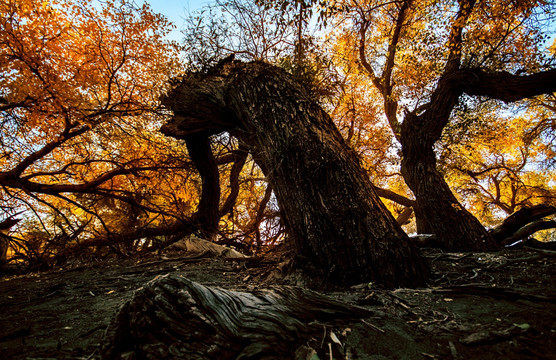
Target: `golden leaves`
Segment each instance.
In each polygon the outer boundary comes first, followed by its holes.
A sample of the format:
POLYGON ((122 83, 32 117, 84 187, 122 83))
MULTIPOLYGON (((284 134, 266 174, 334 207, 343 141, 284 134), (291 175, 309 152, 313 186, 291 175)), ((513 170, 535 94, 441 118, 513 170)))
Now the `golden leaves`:
MULTIPOLYGON (((1 132, 0 172, 7 172, 19 167, 22 171, 21 176, 40 185, 83 185, 107 178, 98 184, 98 189, 114 191, 124 197, 148 183, 149 179, 158 175, 142 169, 170 168, 176 165, 175 153, 178 146, 170 147, 165 138, 145 136, 145 129, 157 128, 163 116, 158 110, 160 93, 166 88, 168 78, 178 72, 174 45, 165 41, 164 36, 169 30, 170 24, 163 16, 153 13, 148 5, 139 7, 128 1, 108 1, 99 6, 88 0, 39 1, 27 0, 7 0, 0 3, 0 95, 2 110, 0 114, 1 132), (117 171, 118 176, 106 176, 117 171)), ((101 225, 96 216, 102 212, 94 207, 86 210, 95 197, 76 194, 54 195, 19 193, 16 188, 0 194, 2 199, 14 196, 22 207, 33 207, 36 214, 64 220, 64 226, 74 227, 74 223, 88 217, 97 219, 90 224, 101 225), (79 208, 78 203, 89 204, 79 208)), ((159 201, 156 193, 151 200, 155 204, 159 201)), ((161 185, 156 188, 161 192, 168 188, 161 185)))

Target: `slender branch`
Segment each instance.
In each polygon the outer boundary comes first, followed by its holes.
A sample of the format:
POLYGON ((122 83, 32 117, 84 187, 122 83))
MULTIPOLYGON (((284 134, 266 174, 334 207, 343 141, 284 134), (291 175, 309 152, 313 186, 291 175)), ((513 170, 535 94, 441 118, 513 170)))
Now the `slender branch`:
POLYGON ((373 84, 379 91, 383 97, 385 112, 390 126, 396 138, 400 141, 400 124, 397 118, 398 103, 392 97, 392 92, 393 88, 392 81, 392 75, 395 64, 395 58, 399 41, 400 41, 401 33, 411 5, 413 0, 404 0, 399 10, 391 39, 388 46, 386 60, 381 77, 378 77, 367 59, 366 52, 366 37, 370 24, 370 20, 366 19, 364 14, 361 15, 362 17, 360 28, 359 57, 361 63, 371 80, 373 84))
POLYGON ((475 5, 476 0, 459 0, 459 9, 454 22, 449 36, 448 43, 449 54, 444 73, 448 73, 459 69, 462 55, 463 44, 462 35, 463 30, 475 5))
POLYGON ((391 127, 397 139, 399 140, 399 123, 397 119, 397 113, 398 103, 392 97, 392 74, 395 63, 395 58, 399 41, 400 39, 402 28, 407 17, 409 9, 412 3, 412 0, 405 0, 403 3, 399 11, 392 37, 387 52, 387 58, 381 80, 383 87, 382 93, 384 98, 384 103, 387 117, 391 127))
POLYGON ((0 183, 3 174, 9 174, 13 177, 17 177, 21 175, 26 169, 36 161, 42 158, 64 143, 71 139, 76 137, 90 130, 90 126, 86 125, 82 125, 78 127, 78 124, 74 124, 68 126, 59 137, 52 141, 48 143, 40 149, 32 153, 24 159, 9 172, 0 172, 0 183))
POLYGON ((382 93, 383 89, 380 79, 376 75, 373 68, 370 64, 367 59, 366 52, 366 37, 367 31, 370 25, 369 21, 363 18, 360 28, 359 58, 362 65, 368 74, 374 86, 382 93))

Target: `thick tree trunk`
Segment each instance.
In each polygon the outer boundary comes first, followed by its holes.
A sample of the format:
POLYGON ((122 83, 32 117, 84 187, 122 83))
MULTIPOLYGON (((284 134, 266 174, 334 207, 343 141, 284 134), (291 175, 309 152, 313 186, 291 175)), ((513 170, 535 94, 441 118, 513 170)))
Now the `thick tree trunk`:
POLYGON ((432 233, 436 235, 438 243, 445 249, 451 251, 494 251, 497 247, 494 241, 482 224, 459 203, 441 174, 436 168, 436 158, 433 148, 434 141, 427 141, 428 136, 422 132, 427 130, 427 126, 419 123, 424 120, 408 113, 402 127, 401 138, 403 156, 401 170, 404 179, 416 197, 416 215, 419 214, 421 219, 418 230, 421 233, 432 233))
POLYGON ((136 292, 113 319, 106 332, 101 349, 101 359, 294 359, 296 351, 314 338, 321 338, 324 326, 338 320, 355 319, 372 316, 372 311, 339 302, 314 292, 286 286, 252 293, 237 292, 204 286, 178 276, 167 276, 160 279, 152 281, 136 292))
POLYGON ((212 152, 208 135, 202 134, 191 135, 185 137, 186 144, 190 158, 194 163, 202 179, 202 191, 201 196, 196 213, 193 217, 192 222, 198 229, 202 237, 208 239, 213 239, 218 231, 218 225, 220 217, 219 211, 220 191, 220 178, 217 164, 212 152))
POLYGON ((377 281, 387 286, 405 286, 422 284, 427 275, 426 265, 401 228, 379 199, 354 153, 346 144, 330 118, 289 75, 275 67, 259 62, 251 63, 231 62, 208 74, 191 74, 163 100, 174 113, 174 119, 161 129, 166 134, 181 138, 207 129, 215 132, 228 131, 248 144, 254 157, 259 163, 275 193, 289 237, 289 242, 307 267, 317 269, 331 280, 345 285, 369 281, 377 281))

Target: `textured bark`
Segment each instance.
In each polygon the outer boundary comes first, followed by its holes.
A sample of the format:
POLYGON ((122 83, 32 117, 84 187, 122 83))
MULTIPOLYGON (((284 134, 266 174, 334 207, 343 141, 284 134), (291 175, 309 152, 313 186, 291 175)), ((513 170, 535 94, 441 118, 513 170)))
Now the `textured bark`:
POLYGON ((251 147, 250 151, 263 170, 274 191, 280 207, 281 215, 289 235, 288 240, 307 267, 316 268, 331 280, 344 284, 352 284, 367 281, 377 281, 389 286, 421 285, 427 276, 426 265, 401 228, 379 199, 357 157, 344 141, 330 118, 289 75, 275 67, 259 62, 250 63, 232 62, 208 74, 189 74, 164 100, 165 105, 174 111, 174 119, 161 129, 167 135, 182 137, 202 131, 227 131, 239 138, 251 147))
POLYGON ((423 117, 417 117, 412 114, 408 114, 402 126, 401 138, 403 156, 401 170, 404 179, 413 192, 416 199, 416 215, 419 219, 418 224, 418 233, 431 233, 435 234, 442 248, 452 251, 488 251, 495 250, 497 246, 493 239, 481 223, 459 203, 440 172, 436 168, 436 158, 433 148, 435 137, 426 136, 430 126, 434 125, 433 121, 423 117))
POLYGON ((131 300, 124 304, 107 329, 101 348, 102 359, 276 359, 293 359, 297 348, 307 342, 312 337, 321 336, 324 324, 343 319, 355 319, 372 315, 368 310, 342 303, 314 292, 292 287, 276 287, 269 290, 247 293, 219 289, 204 286, 181 277, 169 275, 149 283, 135 293, 131 300))

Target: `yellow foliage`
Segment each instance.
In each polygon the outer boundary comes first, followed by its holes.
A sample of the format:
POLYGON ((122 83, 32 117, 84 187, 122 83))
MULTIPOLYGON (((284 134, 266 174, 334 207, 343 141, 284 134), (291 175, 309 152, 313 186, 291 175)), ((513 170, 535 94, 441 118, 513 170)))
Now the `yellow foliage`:
POLYGON ((0 194, 1 200, 13 202, 6 209, 13 213, 31 209, 27 214, 39 216, 47 233, 54 225, 71 230, 90 222, 89 234, 120 229, 125 216, 142 217, 149 221, 165 221, 159 212, 191 211, 180 202, 187 203, 192 194, 179 187, 190 175, 179 154, 185 152, 178 143, 152 133, 166 116, 160 109, 159 96, 167 89, 169 79, 181 71, 177 60, 177 47, 163 38, 172 26, 164 16, 153 13, 147 4, 138 7, 131 1, 107 1, 97 6, 90 0, 5 0, 0 3, 0 113, 1 130, 0 178, 4 187, 0 194), (120 201, 101 202, 100 197, 106 194, 132 198, 149 208, 158 208, 159 213, 132 215, 129 206, 120 201), (87 195, 85 190, 72 193, 50 191, 48 186, 63 186, 84 189, 89 184, 95 184, 89 190, 98 190, 96 195, 87 195), (14 174, 19 181, 8 182, 7 174, 14 174), (28 188, 27 182, 40 190, 21 190, 17 187, 28 188), (155 191, 140 190, 155 185, 155 191), (181 171, 169 173, 174 167, 181 171), (117 171, 118 176, 108 176, 117 171))

